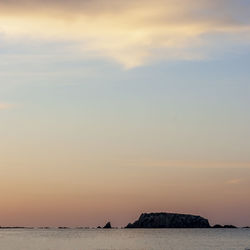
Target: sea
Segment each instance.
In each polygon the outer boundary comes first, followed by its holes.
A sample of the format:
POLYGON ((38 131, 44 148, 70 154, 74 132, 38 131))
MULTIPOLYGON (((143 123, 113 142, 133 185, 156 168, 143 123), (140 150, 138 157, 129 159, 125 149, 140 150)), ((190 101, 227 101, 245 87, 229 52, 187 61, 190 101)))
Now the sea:
POLYGON ((0 229, 0 250, 243 250, 250 249, 250 229, 236 229, 0 229))

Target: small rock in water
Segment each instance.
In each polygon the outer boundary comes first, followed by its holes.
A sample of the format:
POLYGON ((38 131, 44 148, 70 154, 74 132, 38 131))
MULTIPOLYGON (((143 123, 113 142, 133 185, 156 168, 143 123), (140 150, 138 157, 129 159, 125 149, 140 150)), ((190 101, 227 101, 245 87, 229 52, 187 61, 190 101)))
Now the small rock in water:
POLYGON ((232 225, 224 225, 224 228, 238 228, 236 226, 232 225))
POLYGON ((217 224, 212 227, 214 228, 223 228, 223 226, 219 224, 217 224))
POLYGON ((113 228, 111 226, 111 223, 109 222, 102 228, 107 229, 113 228))

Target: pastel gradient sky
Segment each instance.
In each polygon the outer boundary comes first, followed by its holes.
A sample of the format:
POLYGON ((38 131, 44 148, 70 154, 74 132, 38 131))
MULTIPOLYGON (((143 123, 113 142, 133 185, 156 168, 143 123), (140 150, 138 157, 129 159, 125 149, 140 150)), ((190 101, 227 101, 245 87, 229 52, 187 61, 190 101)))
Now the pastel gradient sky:
POLYGON ((250 69, 250 0, 140 0, 136 1, 106 0, 0 0, 0 205, 0 226, 99 226, 110 220, 116 226, 123 226, 137 218, 140 213, 163 211, 198 214, 207 217, 211 223, 232 224, 240 226, 250 225, 250 69))

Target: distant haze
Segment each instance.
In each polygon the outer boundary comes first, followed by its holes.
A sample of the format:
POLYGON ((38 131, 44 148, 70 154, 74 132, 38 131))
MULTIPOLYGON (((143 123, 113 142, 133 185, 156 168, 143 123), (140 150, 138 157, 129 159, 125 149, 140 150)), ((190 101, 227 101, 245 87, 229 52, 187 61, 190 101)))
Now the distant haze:
POLYGON ((195 214, 208 218, 210 223, 233 224, 240 226, 250 226, 250 78, 250 1, 210 0, 155 0, 124 1, 110 0, 78 1, 0 0, 0 212, 0 226, 102 226, 109 220, 115 226, 123 226, 133 221, 143 212, 170 212, 195 214))

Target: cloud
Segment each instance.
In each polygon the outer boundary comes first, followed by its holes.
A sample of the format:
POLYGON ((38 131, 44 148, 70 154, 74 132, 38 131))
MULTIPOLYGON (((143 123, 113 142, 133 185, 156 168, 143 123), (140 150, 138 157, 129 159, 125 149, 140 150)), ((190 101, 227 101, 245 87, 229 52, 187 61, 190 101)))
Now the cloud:
POLYGON ((82 1, 78 0, 68 1, 14 0, 0 1, 0 31, 6 38, 29 40, 34 43, 36 39, 47 41, 55 40, 72 42, 74 48, 87 57, 91 56, 109 58, 122 64, 128 68, 140 65, 156 60, 193 60, 207 58, 214 54, 214 51, 222 50, 235 44, 250 42, 250 19, 248 14, 250 10, 250 4, 243 0, 234 1, 228 0, 211 1, 207 0, 157 0, 153 1, 147 0, 132 1, 110 0, 100 0, 82 1))
POLYGON ((226 184, 235 185, 239 184, 244 180, 240 179, 230 179, 232 180, 228 180, 226 183, 226 184))
POLYGON ((12 107, 12 105, 7 103, 0 103, 0 110, 6 110, 12 107))
POLYGON ((219 162, 213 161, 173 161, 167 160, 169 161, 155 161, 151 159, 145 158, 147 159, 138 159, 135 161, 130 162, 126 163, 126 166, 137 167, 137 166, 144 167, 168 167, 173 168, 171 167, 179 168, 177 167, 184 168, 182 167, 189 168, 195 168, 200 169, 198 168, 221 169, 236 169, 234 168, 240 169, 238 168, 245 169, 250 169, 250 162, 227 162, 217 161, 219 162))

